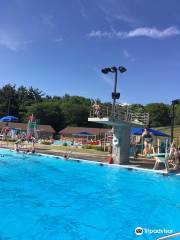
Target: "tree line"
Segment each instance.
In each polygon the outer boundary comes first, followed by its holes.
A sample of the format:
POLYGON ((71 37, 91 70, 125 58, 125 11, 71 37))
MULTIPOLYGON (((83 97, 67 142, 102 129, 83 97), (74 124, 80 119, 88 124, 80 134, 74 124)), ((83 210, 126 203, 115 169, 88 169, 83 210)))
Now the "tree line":
MULTIPOLYGON (((79 96, 71 96, 67 94, 61 97, 59 96, 50 96, 45 94, 40 90, 36 88, 30 87, 21 86, 17 88, 15 85, 8 84, 0 88, 0 117, 7 115, 12 115, 18 117, 20 122, 26 123, 29 115, 33 113, 39 121, 40 124, 44 124, 51 125, 55 130, 57 132, 67 126, 81 126, 94 127, 99 126, 95 123, 88 122, 89 111, 92 104, 92 99, 87 98, 79 96)), ((125 110, 128 106, 129 111, 142 112, 148 112, 150 115, 150 127, 169 126, 171 123, 171 106, 167 104, 161 103, 150 103, 145 105, 139 104, 132 104, 127 106, 117 106, 125 110)), ((180 124, 180 105, 177 105, 175 109, 176 114, 175 119, 175 124, 178 125, 180 124)), ((104 107, 111 106, 111 102, 102 102, 98 100, 101 106, 104 107)))

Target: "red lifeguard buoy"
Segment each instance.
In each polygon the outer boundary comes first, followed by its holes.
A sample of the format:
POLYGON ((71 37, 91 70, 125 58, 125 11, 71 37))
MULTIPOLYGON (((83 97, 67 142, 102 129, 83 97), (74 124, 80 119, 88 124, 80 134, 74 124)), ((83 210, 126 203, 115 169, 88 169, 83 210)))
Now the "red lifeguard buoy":
POLYGON ((108 156, 108 162, 109 164, 113 164, 113 159, 111 155, 109 158, 108 156))

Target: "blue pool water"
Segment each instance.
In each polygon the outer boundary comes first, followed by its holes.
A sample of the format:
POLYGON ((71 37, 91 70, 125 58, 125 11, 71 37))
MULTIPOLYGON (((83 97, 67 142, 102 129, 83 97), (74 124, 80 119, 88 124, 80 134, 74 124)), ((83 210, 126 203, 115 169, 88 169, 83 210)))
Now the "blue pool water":
POLYGON ((68 141, 56 140, 53 142, 53 145, 62 145, 67 144, 67 146, 78 146, 81 144, 77 142, 68 141))
POLYGON ((5 150, 0 150, 0 240, 27 240, 31 239, 36 240, 98 240, 155 239, 164 234, 144 234, 140 236, 135 235, 134 230, 137 226, 150 229, 167 229, 175 232, 180 231, 180 177, 172 176, 163 176, 159 174, 140 172, 142 171, 130 171, 110 166, 101 166, 84 162, 78 163, 74 161, 66 161, 52 157, 40 156, 36 156, 12 152, 5 150))

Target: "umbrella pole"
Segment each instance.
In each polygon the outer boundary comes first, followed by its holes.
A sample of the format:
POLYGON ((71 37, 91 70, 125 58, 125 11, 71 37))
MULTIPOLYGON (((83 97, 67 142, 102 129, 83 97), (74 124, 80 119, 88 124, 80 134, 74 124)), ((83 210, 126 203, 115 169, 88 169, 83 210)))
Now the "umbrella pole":
POLYGON ((158 137, 157 141, 158 145, 158 155, 160 151, 160 141, 158 137))
POLYGON ((168 143, 169 139, 166 139, 165 151, 166 155, 168 151, 168 143))

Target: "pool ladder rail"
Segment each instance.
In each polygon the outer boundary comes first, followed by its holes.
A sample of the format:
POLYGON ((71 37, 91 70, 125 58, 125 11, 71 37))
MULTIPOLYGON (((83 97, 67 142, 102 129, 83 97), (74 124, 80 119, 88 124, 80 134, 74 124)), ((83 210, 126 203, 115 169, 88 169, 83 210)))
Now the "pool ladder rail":
POLYGON ((164 240, 174 238, 180 236, 180 232, 176 232, 178 233, 170 234, 170 235, 158 238, 157 240, 164 240))

